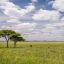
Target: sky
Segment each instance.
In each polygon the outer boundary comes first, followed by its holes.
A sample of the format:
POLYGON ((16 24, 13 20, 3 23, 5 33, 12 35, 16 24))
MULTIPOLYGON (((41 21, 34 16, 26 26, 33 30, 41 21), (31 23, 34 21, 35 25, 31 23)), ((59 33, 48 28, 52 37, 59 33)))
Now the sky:
POLYGON ((64 0, 0 0, 0 30, 4 29, 8 29, 17 31, 17 32, 21 33, 22 36, 28 41, 64 41, 64 0))

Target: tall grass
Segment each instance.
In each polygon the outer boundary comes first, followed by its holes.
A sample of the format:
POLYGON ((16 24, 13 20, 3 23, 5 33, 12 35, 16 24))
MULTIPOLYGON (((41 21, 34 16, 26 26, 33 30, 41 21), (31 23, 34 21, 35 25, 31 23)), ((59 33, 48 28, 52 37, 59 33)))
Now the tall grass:
POLYGON ((9 48, 6 48, 6 43, 1 43, 0 41, 0 64, 64 64, 64 46, 63 41, 61 44, 60 42, 55 44, 53 42, 52 45, 50 41, 50 43, 48 42, 32 42, 34 43, 26 42, 19 42, 17 43, 17 47, 15 48, 13 48, 13 42, 10 42, 9 44, 9 48), (32 47, 29 46, 32 45, 32 47))

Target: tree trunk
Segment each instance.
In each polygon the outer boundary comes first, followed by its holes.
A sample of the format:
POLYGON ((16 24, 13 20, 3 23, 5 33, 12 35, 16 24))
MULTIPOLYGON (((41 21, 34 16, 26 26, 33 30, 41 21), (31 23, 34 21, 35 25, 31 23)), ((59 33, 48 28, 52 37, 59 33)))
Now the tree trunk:
POLYGON ((16 48, 16 42, 14 42, 14 48, 16 48))
POLYGON ((8 40, 7 42, 7 49, 8 47, 8 40))

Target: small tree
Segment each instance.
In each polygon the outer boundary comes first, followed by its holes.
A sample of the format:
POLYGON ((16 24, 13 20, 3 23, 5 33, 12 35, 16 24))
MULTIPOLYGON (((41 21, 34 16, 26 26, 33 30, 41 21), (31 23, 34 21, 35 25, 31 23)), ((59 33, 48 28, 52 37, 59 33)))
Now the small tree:
POLYGON ((2 37, 6 40, 7 44, 7 49, 8 47, 8 43, 10 39, 10 37, 12 37, 15 33, 16 35, 16 32, 12 30, 0 30, 0 37, 2 37))
POLYGON ((14 35, 10 38, 13 42, 14 40, 14 47, 16 47, 16 43, 19 41, 25 41, 25 38, 24 40, 22 36, 21 38, 19 34, 16 34, 14 35))

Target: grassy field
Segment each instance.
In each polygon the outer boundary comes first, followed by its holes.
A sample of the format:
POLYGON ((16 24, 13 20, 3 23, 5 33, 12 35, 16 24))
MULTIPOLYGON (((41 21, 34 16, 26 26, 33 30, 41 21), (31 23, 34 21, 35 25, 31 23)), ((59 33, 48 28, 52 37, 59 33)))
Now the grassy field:
POLYGON ((64 42, 18 42, 17 44, 17 48, 13 48, 13 43, 9 43, 9 48, 6 48, 6 43, 2 42, 4 43, 0 42, 0 64, 64 64, 64 42), (31 44, 32 46, 33 47, 30 46, 31 44))

